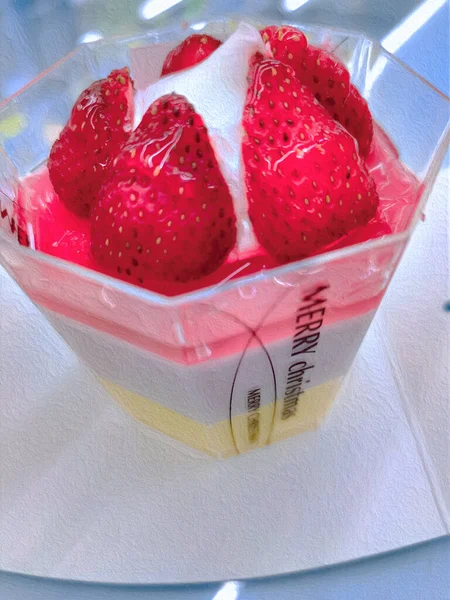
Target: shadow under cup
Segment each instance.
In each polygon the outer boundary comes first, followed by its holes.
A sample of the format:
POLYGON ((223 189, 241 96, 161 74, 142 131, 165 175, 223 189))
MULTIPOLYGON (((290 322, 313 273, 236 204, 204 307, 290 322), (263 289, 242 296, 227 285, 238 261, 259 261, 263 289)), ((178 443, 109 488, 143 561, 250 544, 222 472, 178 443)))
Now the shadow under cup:
MULTIPOLYGON (((94 371, 114 398, 137 419, 189 445, 217 457, 229 457, 317 427, 327 413, 361 343, 392 276, 426 200, 446 150, 449 127, 449 102, 444 96, 365 36, 317 27, 302 28, 312 43, 331 49, 348 68, 355 83, 367 99, 375 120, 390 137, 416 184, 413 200, 398 218, 392 234, 208 288, 169 298, 33 250, 32 218, 13 209, 20 178, 42 165, 78 94, 95 79, 106 76, 112 69, 131 64, 137 89, 147 86, 149 74, 140 78, 136 58, 143 51, 152 52, 155 79, 168 51, 191 31, 170 31, 83 45, 0 106, 0 120, 18 116, 23 126, 2 141, 5 152, 0 152, 0 259, 2 264, 82 360, 94 371)), ((224 39, 234 28, 230 22, 208 24, 207 32, 224 39)), ((397 214, 395 188, 385 208, 397 214)))

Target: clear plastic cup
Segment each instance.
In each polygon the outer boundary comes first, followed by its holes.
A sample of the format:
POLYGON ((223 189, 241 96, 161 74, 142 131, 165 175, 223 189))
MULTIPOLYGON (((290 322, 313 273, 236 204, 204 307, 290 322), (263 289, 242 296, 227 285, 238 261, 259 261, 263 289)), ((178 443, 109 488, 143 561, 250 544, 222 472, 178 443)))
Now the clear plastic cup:
MULTIPOLYGON (((417 180, 417 201, 404 212, 395 234, 339 249, 287 265, 173 297, 154 293, 34 250, 18 243, 17 227, 21 236, 27 235, 26 227, 10 220, 20 177, 42 166, 80 91, 93 81, 130 62, 130 52, 152 45, 160 59, 191 31, 174 30, 82 45, 0 106, 0 120, 18 117, 22 127, 3 142, 4 152, 0 152, 0 225, 0 262, 35 303, 81 359, 95 372, 113 397, 138 420, 215 457, 229 457, 317 427, 325 417, 350 367, 422 211, 447 146, 449 135, 449 100, 375 42, 359 34, 316 27, 301 27, 311 42, 333 50, 350 71, 354 82, 367 98, 372 114, 399 151, 400 158, 417 180)), ((224 38, 236 25, 230 22, 211 23, 206 30, 224 38)))

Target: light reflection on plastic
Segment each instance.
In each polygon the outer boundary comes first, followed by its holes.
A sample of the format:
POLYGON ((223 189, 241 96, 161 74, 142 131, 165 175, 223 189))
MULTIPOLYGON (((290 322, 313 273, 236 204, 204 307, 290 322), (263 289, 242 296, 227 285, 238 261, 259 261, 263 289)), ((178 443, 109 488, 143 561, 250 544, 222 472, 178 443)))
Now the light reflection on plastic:
POLYGON ((97 41, 104 38, 103 34, 100 31, 96 31, 92 30, 94 31, 89 31, 79 37, 81 38, 78 39, 78 43, 82 44, 97 41))
POLYGON ((386 36, 381 42, 384 48, 392 53, 396 52, 426 23, 435 15, 437 11, 445 5, 447 0, 426 0, 401 23, 386 36))
POLYGON ((161 14, 167 10, 180 3, 183 0, 146 0, 139 8, 138 10, 140 18, 144 20, 149 20, 161 14))
POLYGON ((369 97, 373 86, 377 80, 382 74, 385 68, 388 61, 385 55, 380 55, 377 59, 372 68, 368 71, 366 79, 365 88, 365 93, 366 97, 369 97))
POLYGON ((309 0, 282 0, 282 7, 285 11, 290 12, 294 11, 300 8, 309 2, 309 0))
POLYGON ((203 22, 199 22, 191 25, 191 28, 197 31, 201 30, 205 27, 207 23, 204 20, 203 22))
POLYGON ((214 596, 211 600, 237 600, 239 597, 239 591, 241 586, 242 585, 238 582, 231 581, 224 584, 214 596))
MULTIPOLYGON (((401 23, 387 35, 382 39, 381 44, 385 49, 392 53, 396 52, 424 25, 435 15, 438 10, 444 6, 447 0, 426 0, 401 23)), ((379 56, 367 76, 365 90, 367 96, 370 96, 370 92, 375 82, 382 74, 388 62, 386 56, 379 56)))
POLYGON ((47 143, 51 146, 58 137, 61 132, 63 128, 63 125, 59 123, 46 123, 43 128, 43 132, 47 143))

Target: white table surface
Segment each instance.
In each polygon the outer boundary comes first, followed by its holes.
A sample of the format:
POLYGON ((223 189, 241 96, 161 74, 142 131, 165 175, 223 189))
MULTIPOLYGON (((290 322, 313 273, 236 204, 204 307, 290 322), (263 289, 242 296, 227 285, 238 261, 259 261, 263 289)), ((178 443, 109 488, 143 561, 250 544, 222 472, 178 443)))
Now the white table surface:
POLYGON ((442 308, 449 295, 449 169, 442 169, 427 208, 425 223, 420 223, 358 355, 351 376, 324 426, 319 430, 225 462, 216 462, 136 423, 120 410, 4 271, 0 269, 0 568, 61 577, 116 581, 166 582, 234 578, 305 569, 391 549, 450 533, 447 508, 450 497, 448 375, 448 318, 442 308))

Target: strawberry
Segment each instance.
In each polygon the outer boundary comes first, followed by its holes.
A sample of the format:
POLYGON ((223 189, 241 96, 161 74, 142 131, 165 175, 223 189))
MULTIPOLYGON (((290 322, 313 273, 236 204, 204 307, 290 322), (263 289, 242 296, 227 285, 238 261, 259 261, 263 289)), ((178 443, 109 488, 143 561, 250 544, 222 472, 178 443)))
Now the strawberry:
MULTIPOLYGON (((27 231, 26 222, 23 212, 20 207, 20 205, 14 206, 15 216, 10 216, 7 209, 0 206, 0 219, 5 220, 4 223, 5 229, 10 231, 13 235, 17 234, 17 238, 20 245, 28 247, 30 246, 30 242, 27 231)), ((4 224, 0 220, 0 227, 4 224)))
POLYGON ((297 62, 294 68, 298 80, 309 87, 317 99, 327 110, 331 116, 342 124, 358 141, 359 151, 362 156, 368 156, 373 136, 373 127, 372 118, 366 102, 354 85, 350 84, 350 75, 346 68, 336 58, 326 51, 310 45, 302 59, 297 62))
POLYGON ((341 109, 348 96, 350 88, 350 75, 346 68, 334 57, 324 50, 309 45, 306 52, 303 56, 297 63, 295 67, 295 73, 300 83, 308 86, 318 100, 335 119, 337 115, 337 111, 341 109))
POLYGON ((375 185, 357 152, 355 141, 326 111, 314 98, 309 89, 298 82, 292 68, 272 59, 266 59, 254 65, 244 110, 243 125, 246 134, 243 141, 243 156, 250 217, 257 237, 264 248, 280 262, 295 260, 314 254, 349 231, 368 222, 374 217, 378 203, 375 185))
POLYGON ((137 129, 133 133, 114 163, 115 174, 101 189, 93 209, 91 234, 91 251, 96 261, 104 268, 134 284, 147 285, 151 279, 186 282, 211 273, 223 263, 236 241, 236 222, 231 195, 221 173, 203 121, 183 96, 171 94, 158 99, 150 106, 137 129))
POLYGON ((307 46, 307 41, 305 35, 296 28, 288 26, 270 26, 261 30, 260 34, 267 48, 276 59, 295 68, 295 64, 304 56, 307 46))
POLYGON ((329 251, 364 242, 391 234, 392 230, 388 222, 377 213, 374 218, 369 221, 366 225, 356 228, 347 233, 325 249, 324 250, 329 251))
POLYGON ((82 92, 75 103, 68 122, 55 142, 51 150, 48 163, 49 174, 54 188, 60 199, 69 209, 81 216, 89 216, 92 204, 101 186, 107 177, 110 164, 131 132, 134 113, 133 92, 133 85, 128 68, 112 71, 107 78, 95 82, 82 92))
POLYGON ((365 157, 368 155, 373 137, 373 127, 372 118, 366 102, 355 87, 350 83, 350 76, 345 66, 329 53, 312 45, 308 45, 304 34, 293 27, 285 26, 280 27, 271 26, 262 30, 261 34, 265 43, 276 59, 292 67, 300 83, 308 86, 314 94, 316 98, 327 110, 331 116, 342 124, 358 141, 360 154, 365 157))
POLYGON ((221 45, 220 41, 206 34, 192 34, 182 42, 168 54, 164 62, 161 73, 162 76, 182 70, 193 66, 203 61, 221 45))
POLYGON ((371 114, 366 101, 360 94, 354 85, 350 85, 350 89, 349 94, 342 107, 337 110, 337 119, 358 142, 359 152, 363 157, 367 157, 370 151, 373 135, 373 123, 371 114))

